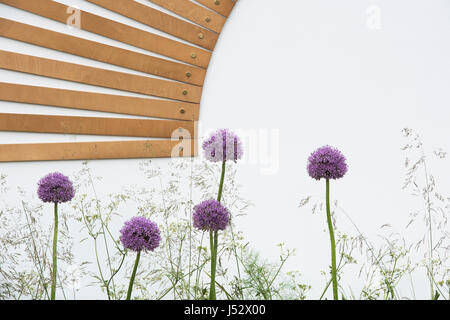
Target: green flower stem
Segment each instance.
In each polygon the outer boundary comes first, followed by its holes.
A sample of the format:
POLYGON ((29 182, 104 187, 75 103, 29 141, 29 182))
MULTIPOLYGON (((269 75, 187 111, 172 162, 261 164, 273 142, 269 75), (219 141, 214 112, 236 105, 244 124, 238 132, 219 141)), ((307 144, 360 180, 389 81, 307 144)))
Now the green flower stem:
MULTIPOLYGON (((216 300, 215 281, 217 261, 218 243, 218 231, 210 231, 210 236, 211 258, 211 274, 210 289, 209 300, 216 300)), ((222 168, 217 199, 218 202, 220 202, 222 197, 225 173, 226 163, 225 159, 222 163, 222 168)))
POLYGON ((338 300, 338 284, 337 280, 336 261, 336 255, 335 240, 332 221, 331 217, 330 202, 330 186, 329 179, 326 179, 326 204, 327 220, 330 237, 331 247, 331 254, 332 280, 333 294, 334 300, 338 300))
POLYGON ((225 159, 222 163, 222 168, 221 177, 219 185, 219 189, 218 194, 217 201, 220 202, 222 197, 223 188, 225 173, 226 166, 226 162, 225 159))
POLYGON ((211 229, 210 233, 210 237, 211 257, 211 274, 210 287, 209 300, 216 300, 215 284, 216 264, 217 253, 216 252, 216 247, 217 231, 212 231, 211 229))
POLYGON ((132 290, 136 274, 140 258, 140 256, 141 252, 139 250, 137 253, 136 259, 132 273, 128 289, 126 300, 130 300, 131 298, 132 290))
POLYGON ((58 204, 56 201, 54 204, 54 225, 53 246, 53 258, 52 273, 51 294, 51 300, 55 300, 56 294, 57 271, 57 249, 58 227, 58 204))

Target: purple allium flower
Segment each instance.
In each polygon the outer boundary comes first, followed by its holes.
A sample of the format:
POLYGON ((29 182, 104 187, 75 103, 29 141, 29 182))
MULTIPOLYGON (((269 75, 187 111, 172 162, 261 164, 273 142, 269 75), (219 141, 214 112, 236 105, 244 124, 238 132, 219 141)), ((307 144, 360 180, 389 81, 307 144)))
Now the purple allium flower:
POLYGON ((320 180, 321 178, 330 179, 338 179, 343 177, 347 171, 347 167, 346 160, 342 153, 338 150, 327 145, 320 148, 313 152, 310 156, 308 160, 307 170, 309 175, 316 180, 320 180))
POLYGON ((242 143, 239 137, 233 132, 227 129, 220 129, 211 134, 208 139, 204 141, 202 146, 204 153, 205 158, 212 162, 220 162, 228 160, 232 160, 236 162, 237 160, 242 158, 243 152, 242 143))
POLYGON ((144 217, 133 217, 132 219, 126 222, 120 231, 121 234, 120 239, 124 247, 131 250, 136 251, 152 251, 159 246, 160 240, 161 240, 159 228, 158 228, 157 224, 144 217))
POLYGON ((225 230, 228 224, 229 220, 229 213, 227 209, 219 202, 213 199, 211 199, 202 202, 194 207, 193 219, 194 223, 194 227, 201 230, 210 231, 225 230))
POLYGON ((72 183, 68 177, 58 172, 54 172, 56 173, 51 173, 42 178, 38 183, 38 197, 44 202, 62 203, 70 201, 74 196, 75 192, 72 183))

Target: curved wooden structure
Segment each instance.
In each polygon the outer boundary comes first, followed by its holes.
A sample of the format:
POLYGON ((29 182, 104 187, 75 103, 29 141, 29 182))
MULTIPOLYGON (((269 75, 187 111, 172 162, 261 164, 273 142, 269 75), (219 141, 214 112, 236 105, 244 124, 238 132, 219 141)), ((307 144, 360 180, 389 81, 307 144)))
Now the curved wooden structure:
POLYGON ((123 96, 0 82, 0 100, 40 105, 150 117, 159 119, 129 119, 117 117, 81 117, 0 113, 0 131, 36 132, 159 138, 155 140, 62 143, 0 144, 0 161, 78 160, 191 156, 196 155, 196 136, 195 123, 198 119, 203 85, 210 59, 223 27, 235 4, 235 0, 146 0, 174 14, 169 14, 133 0, 86 0, 91 3, 158 30, 170 36, 166 37, 115 21, 50 0, 0 0, 4 4, 62 23, 73 23, 72 15, 76 14, 80 23, 76 26, 83 30, 115 40, 149 52, 145 54, 6 19, 0 17, 0 36, 148 74, 144 76, 98 68, 12 52, 0 50, 0 68, 10 70, 124 91, 123 96), (128 97, 125 92, 147 94, 149 98, 128 97))

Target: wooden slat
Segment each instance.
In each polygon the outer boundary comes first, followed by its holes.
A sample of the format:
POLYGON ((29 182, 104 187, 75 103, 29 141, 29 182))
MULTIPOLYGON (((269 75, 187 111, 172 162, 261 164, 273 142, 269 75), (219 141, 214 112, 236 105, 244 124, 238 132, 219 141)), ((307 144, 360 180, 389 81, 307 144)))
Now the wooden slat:
POLYGON ((206 73, 204 69, 170 61, 108 45, 97 42, 84 39, 21 23, 6 19, 0 18, 0 36, 72 54, 103 62, 171 79, 185 82, 202 86, 206 73))
MULTIPOLYGON (((80 28, 118 41, 188 63, 207 69, 211 56, 211 52, 148 32, 84 11, 80 10, 80 28)), ((54 1, 48 0, 0 0, 0 2, 24 10, 64 23, 71 17, 70 7, 54 1)))
POLYGON ((192 137, 194 134, 194 122, 190 121, 161 120, 143 119, 108 118, 92 117, 64 116, 25 114, 0 113, 0 131, 30 132, 43 133, 77 134, 90 135, 106 135, 136 137, 145 137, 170 138, 175 131, 181 128, 187 130, 192 137))
POLYGON ((179 141, 165 140, 145 140, 143 141, 85 142, 57 143, 6 144, 0 144, 0 162, 31 161, 71 160, 111 159, 155 158, 159 158, 175 156, 196 156, 196 140, 184 141, 183 144, 190 144, 191 148, 185 148, 179 153, 179 141))
POLYGON ((108 70, 91 67, 65 62, 32 56, 0 50, 0 68, 71 81, 139 93, 178 100, 199 103, 201 96, 201 87, 185 84, 157 79, 136 75, 108 70))
POLYGON ((237 0, 194 0, 201 4, 223 15, 224 16, 228 17, 233 9, 234 5, 235 5, 237 0))
POLYGON ((221 32, 226 21, 225 17, 215 12, 211 11, 188 0, 147 0, 158 5, 170 11, 175 13, 180 16, 198 24, 215 32, 219 33, 221 32))
POLYGON ((218 38, 218 34, 202 28, 148 6, 142 4, 133 0, 116 0, 112 1, 108 0, 87 0, 87 1, 98 5, 154 28, 162 31, 189 42, 210 50, 213 50, 218 38))
POLYGON ((79 109, 141 116, 156 117, 183 120, 198 120, 199 116, 199 104, 151 99, 96 93, 77 91, 43 87, 16 84, 0 82, 0 100, 25 103, 79 109))

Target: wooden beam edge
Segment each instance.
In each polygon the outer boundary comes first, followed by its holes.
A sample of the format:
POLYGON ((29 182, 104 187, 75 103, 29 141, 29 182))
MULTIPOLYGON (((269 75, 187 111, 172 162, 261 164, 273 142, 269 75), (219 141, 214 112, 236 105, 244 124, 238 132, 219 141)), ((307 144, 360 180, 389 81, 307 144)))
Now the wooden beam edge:
POLYGON ((196 139, 182 141, 162 140, 122 141, 82 142, 54 143, 3 144, 0 144, 0 162, 18 162, 41 161, 80 160, 124 159, 159 158, 186 157, 192 157, 197 156, 198 143, 196 139))

